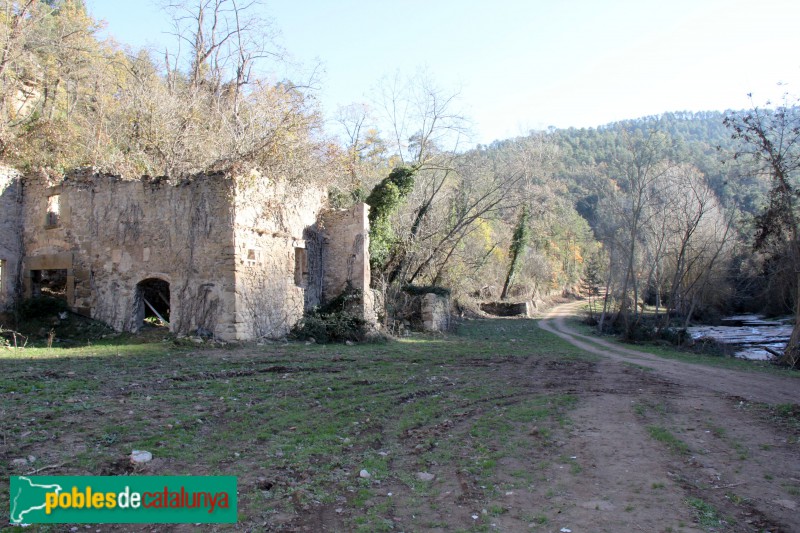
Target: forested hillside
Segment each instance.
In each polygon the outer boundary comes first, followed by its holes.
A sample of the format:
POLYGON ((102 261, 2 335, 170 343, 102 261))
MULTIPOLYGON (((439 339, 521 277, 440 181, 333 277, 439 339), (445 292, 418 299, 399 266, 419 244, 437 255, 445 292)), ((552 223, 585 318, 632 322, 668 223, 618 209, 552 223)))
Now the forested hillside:
POLYGON ((130 178, 148 174, 176 179, 195 172, 256 166, 268 176, 291 181, 314 181, 330 187, 330 205, 342 208, 361 200, 370 205, 372 286, 382 293, 389 318, 401 309, 409 286, 446 288, 463 307, 487 300, 531 300, 593 286, 608 294, 598 315, 600 328, 612 327, 629 338, 737 310, 763 310, 778 314, 794 309, 798 258, 794 204, 798 130, 797 111, 788 101, 776 111, 673 113, 619 122, 591 129, 550 130, 470 148, 469 123, 457 94, 439 87, 429 73, 382 83, 374 101, 341 108, 327 125, 310 85, 274 77, 282 57, 266 21, 234 2, 174 3, 168 13, 175 22, 175 45, 157 53, 131 49, 99 35, 99 27, 80 0, 5 0, 0 18, 2 49, 0 56, 0 147, 3 163, 21 169, 46 168, 54 175, 85 164, 130 178), (642 325, 644 304, 654 307, 656 322, 642 325))
POLYGON ((792 179, 797 163, 798 109, 786 104, 776 109, 729 112, 673 113, 610 124, 594 129, 551 131, 549 137, 559 150, 558 180, 566 184, 576 209, 590 224, 602 250, 604 265, 586 272, 610 294, 598 317, 600 329, 610 325, 627 337, 653 336, 677 324, 687 325, 694 320, 713 320, 725 313, 746 311, 791 314, 797 302, 796 233, 794 214, 795 186, 792 179), (662 321, 642 321, 643 304, 654 306, 662 321))

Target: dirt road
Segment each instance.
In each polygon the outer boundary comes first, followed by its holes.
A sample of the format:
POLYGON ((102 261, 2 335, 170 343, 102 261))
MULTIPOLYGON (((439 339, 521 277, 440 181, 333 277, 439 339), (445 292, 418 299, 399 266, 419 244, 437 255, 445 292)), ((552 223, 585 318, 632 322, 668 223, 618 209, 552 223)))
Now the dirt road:
POLYGON ((565 499, 577 504, 565 506, 565 522, 580 525, 572 531, 618 531, 623 524, 627 531, 800 531, 800 466, 797 424, 790 417, 782 418, 776 413, 797 414, 800 381, 793 378, 713 368, 667 360, 578 333, 564 319, 575 314, 581 302, 557 306, 539 323, 540 327, 599 357, 591 383, 583 385, 593 392, 571 416, 574 424, 563 453, 580 459, 585 475, 564 489, 565 499), (615 502, 629 502, 623 509, 615 502))
POLYGON ((766 374, 748 373, 684 363, 665 359, 643 352, 623 347, 596 337, 583 335, 568 326, 565 319, 574 316, 584 303, 576 302, 558 306, 550 311, 538 324, 545 330, 555 334, 583 350, 620 362, 625 361, 650 368, 669 381, 688 387, 696 387, 726 395, 739 397, 745 400, 775 404, 796 403, 800 400, 800 381, 766 374))

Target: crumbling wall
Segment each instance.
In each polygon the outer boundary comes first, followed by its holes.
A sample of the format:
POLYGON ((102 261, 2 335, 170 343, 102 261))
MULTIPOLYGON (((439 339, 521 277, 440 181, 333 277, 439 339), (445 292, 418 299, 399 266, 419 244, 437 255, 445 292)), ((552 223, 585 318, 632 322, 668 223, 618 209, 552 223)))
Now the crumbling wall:
POLYGON ((481 310, 489 314, 502 317, 515 316, 522 316, 530 319, 534 315, 535 306, 532 302, 528 301, 523 302, 514 303, 504 302, 491 302, 481 303, 480 306, 481 310))
POLYGON ((18 286, 22 255, 22 185, 19 173, 13 169, 6 167, 0 167, 0 311, 9 307, 13 302, 18 291, 18 286))
POLYGON ((442 296, 432 293, 428 293, 421 297, 421 314, 423 330, 430 332, 438 332, 450 330, 450 304, 448 296, 442 296))
POLYGON ((323 302, 335 298, 348 288, 354 289, 362 294, 359 312, 363 318, 370 322, 376 322, 374 297, 370 287, 369 244, 369 233, 368 206, 362 202, 347 210, 332 210, 325 213, 322 218, 324 233, 323 260, 324 268, 322 290, 323 302))
POLYGON ((235 324, 237 339, 280 338, 286 335, 294 324, 302 317, 304 310, 319 305, 322 292, 322 267, 319 246, 319 233, 316 227, 318 215, 326 199, 326 191, 321 187, 306 186, 300 189, 286 182, 271 182, 256 172, 238 178, 236 183, 234 232, 235 236, 236 317, 235 324))
POLYGON ((142 281, 153 278, 169 282, 170 331, 187 334, 201 329, 223 338, 234 338, 235 301, 232 193, 232 180, 223 174, 199 175, 175 185, 159 179, 123 180, 118 177, 98 174, 89 168, 69 173, 60 184, 41 173, 26 176, 24 202, 26 256, 24 260, 26 294, 30 295, 33 287, 32 271, 53 268, 67 268, 67 301, 72 308, 103 321, 118 330, 136 331, 141 327, 144 307, 137 286, 142 281), (58 203, 57 219, 48 215, 48 206, 58 203))

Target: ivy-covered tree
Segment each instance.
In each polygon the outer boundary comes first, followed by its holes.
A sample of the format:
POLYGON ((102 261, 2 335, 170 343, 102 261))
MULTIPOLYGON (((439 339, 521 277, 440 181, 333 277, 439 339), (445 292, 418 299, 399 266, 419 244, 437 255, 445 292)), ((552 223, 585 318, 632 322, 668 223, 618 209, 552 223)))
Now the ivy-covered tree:
POLYGON ((530 231, 528 226, 530 217, 530 213, 527 205, 523 206, 513 233, 511 244, 509 251, 510 263, 501 294, 501 299, 506 300, 509 288, 519 267, 522 260, 523 254, 530 238, 530 231))

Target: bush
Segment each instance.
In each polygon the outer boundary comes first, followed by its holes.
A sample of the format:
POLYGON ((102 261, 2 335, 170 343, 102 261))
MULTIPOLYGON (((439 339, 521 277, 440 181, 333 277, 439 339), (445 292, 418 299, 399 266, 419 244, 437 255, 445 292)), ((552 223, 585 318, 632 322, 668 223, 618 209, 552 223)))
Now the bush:
POLYGON ((315 312, 318 314, 325 315, 339 313, 348 313, 353 314, 350 310, 361 303, 363 294, 361 290, 353 288, 349 283, 343 292, 320 307, 315 312))
POLYGON ((23 300, 18 306, 17 311, 20 318, 26 320, 51 317, 63 312, 68 311, 68 306, 65 300, 49 296, 39 296, 23 300))
POLYGON ((368 330, 367 322, 351 310, 354 306, 361 302, 362 292, 349 286, 339 295, 320 307, 306 314, 292 330, 292 336, 299 339, 313 339, 319 343, 352 341, 357 342, 364 340, 368 330))
POLYGON ((661 338, 675 345, 682 346, 686 344, 691 338, 688 332, 685 328, 675 327, 669 327, 661 330, 661 338))
POLYGON ((313 339, 317 342, 323 343, 332 342, 344 342, 349 341, 358 342, 364 340, 367 332, 367 322, 362 318, 344 311, 327 313, 322 313, 315 311, 305 315, 292 331, 292 336, 302 340, 313 339))

